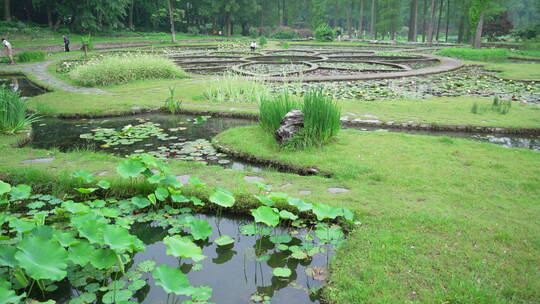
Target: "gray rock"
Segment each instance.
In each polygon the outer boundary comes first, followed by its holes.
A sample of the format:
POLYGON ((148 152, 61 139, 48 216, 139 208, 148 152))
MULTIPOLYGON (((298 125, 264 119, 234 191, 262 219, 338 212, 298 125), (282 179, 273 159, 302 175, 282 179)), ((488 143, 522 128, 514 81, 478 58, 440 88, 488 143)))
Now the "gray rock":
POLYGON ((182 175, 180 176, 176 176, 177 179, 183 184, 188 184, 190 176, 191 175, 182 175))
POLYGON ((264 178, 259 177, 255 176, 244 176, 244 180, 245 180, 249 182, 264 182, 264 178))
POLYGON ((293 110, 288 112, 285 116, 281 122, 280 127, 276 132, 275 136, 278 142, 281 143, 287 142, 290 139, 303 127, 304 123, 304 114, 299 110, 293 110))
POLYGON ((312 193, 311 191, 307 190, 300 190, 298 193, 301 195, 308 195, 312 193))
POLYGON ((22 163, 46 163, 54 161, 56 159, 53 157, 49 158, 43 158, 33 159, 23 160, 22 163))
POLYGON ((328 191, 329 192, 334 194, 341 193, 349 192, 351 190, 344 188, 335 187, 331 187, 327 189, 328 191))

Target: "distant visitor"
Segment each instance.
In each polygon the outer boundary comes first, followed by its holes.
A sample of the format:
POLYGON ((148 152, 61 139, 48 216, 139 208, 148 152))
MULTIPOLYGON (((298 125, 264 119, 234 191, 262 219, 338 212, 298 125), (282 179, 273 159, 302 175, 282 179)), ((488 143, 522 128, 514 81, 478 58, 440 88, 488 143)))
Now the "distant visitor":
POLYGON ((69 47, 69 43, 70 43, 69 39, 67 35, 63 35, 64 45, 65 52, 69 52, 70 51, 69 47))
POLYGON ((257 43, 254 41, 252 41, 250 45, 251 51, 255 51, 257 47, 257 43))
POLYGON ((6 40, 3 37, 2 39, 2 43, 4 47, 5 47, 7 51, 7 55, 9 59, 11 64, 15 64, 13 57, 12 48, 11 43, 10 43, 6 40))

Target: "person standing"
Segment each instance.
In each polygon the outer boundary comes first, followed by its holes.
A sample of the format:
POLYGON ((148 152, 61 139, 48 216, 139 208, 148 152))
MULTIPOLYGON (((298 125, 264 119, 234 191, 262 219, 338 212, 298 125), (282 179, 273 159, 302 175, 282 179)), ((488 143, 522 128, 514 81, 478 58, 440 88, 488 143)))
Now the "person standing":
POLYGON ((11 64, 15 64, 13 57, 13 55, 11 43, 10 43, 6 40, 3 37, 2 39, 2 43, 4 47, 5 47, 7 51, 7 55, 9 59, 11 64))
POLYGON ((252 41, 250 45, 250 48, 253 53, 255 51, 257 47, 257 43, 254 41, 252 41))
POLYGON ((69 45, 70 42, 69 39, 67 35, 63 35, 64 44, 65 52, 70 52, 69 45))

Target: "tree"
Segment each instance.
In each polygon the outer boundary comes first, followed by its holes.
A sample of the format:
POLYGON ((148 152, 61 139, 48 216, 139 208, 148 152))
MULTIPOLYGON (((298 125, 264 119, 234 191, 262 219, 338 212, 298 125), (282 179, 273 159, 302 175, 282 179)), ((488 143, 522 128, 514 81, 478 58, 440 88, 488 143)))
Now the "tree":
POLYGON ((416 42, 417 40, 417 29, 418 9, 418 0, 411 0, 410 16, 409 21, 409 25, 408 40, 416 42))
POLYGON ((435 12, 436 0, 432 0, 431 5, 430 17, 429 19, 427 33, 427 40, 428 46, 431 46, 433 41, 433 34, 434 26, 435 12))
POLYGON ((175 28, 174 24, 175 22, 174 13, 174 9, 173 0, 167 0, 168 4, 169 19, 170 25, 170 29, 172 37, 172 42, 175 43, 176 41, 175 28))
POLYGON ((372 0, 371 8, 370 33, 370 39, 375 39, 376 34, 375 34, 376 16, 376 8, 377 2, 376 0, 372 0))
POLYGON ((508 11, 504 11, 494 18, 485 24, 484 31, 487 36, 488 34, 488 41, 495 41, 497 37, 509 34, 514 27, 512 23, 509 18, 509 14, 508 11))
POLYGON ((481 41, 483 32, 484 22, 487 14, 494 13, 497 9, 501 9, 497 5, 497 0, 472 0, 471 9, 470 7, 469 13, 472 25, 476 25, 476 28, 474 38, 472 45, 475 49, 481 48, 481 41))
POLYGON ((4 0, 4 20, 7 21, 11 21, 11 15, 10 0, 4 0))
POLYGON ((360 0, 359 20, 359 21, 358 26, 358 30, 361 37, 362 38, 364 37, 363 34, 364 9, 365 0, 360 0))

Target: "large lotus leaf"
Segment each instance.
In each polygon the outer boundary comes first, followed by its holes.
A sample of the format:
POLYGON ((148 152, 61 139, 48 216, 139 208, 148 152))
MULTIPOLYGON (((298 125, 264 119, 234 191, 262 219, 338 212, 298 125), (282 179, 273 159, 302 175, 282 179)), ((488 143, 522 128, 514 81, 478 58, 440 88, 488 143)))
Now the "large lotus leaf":
POLYGON ((228 235, 225 234, 218 238, 213 241, 219 246, 225 246, 234 243, 234 239, 228 235))
POLYGON ((36 227, 36 222, 25 219, 11 218, 10 221, 9 226, 13 228, 19 233, 23 234, 28 232, 32 230, 36 227))
POLYGON ((16 259, 15 258, 15 253, 17 252, 17 248, 12 246, 4 245, 0 245, 0 266, 15 267, 18 263, 16 259))
POLYGON ((190 200, 181 194, 172 194, 171 197, 172 201, 176 203, 185 203, 190 201, 190 200))
POLYGON ((10 196, 12 200, 20 200, 29 198, 32 190, 30 186, 23 184, 21 184, 14 187, 13 186, 10 192, 10 196))
POLYGON ((3 287, 0 287, 0 304, 14 304, 23 303, 22 298, 23 300, 26 296, 26 292, 18 296, 14 291, 3 287))
POLYGON ((342 230, 339 226, 335 225, 334 225, 330 227, 321 227, 315 230, 315 234, 321 241, 326 242, 333 242, 342 240, 344 238, 344 234, 342 230))
POLYGON ((103 230, 106 226, 106 224, 99 222, 95 220, 89 220, 83 223, 79 223, 77 227, 80 236, 85 238, 93 244, 103 244, 103 230))
POLYGON ((182 184, 175 176, 171 174, 167 174, 164 179, 160 182, 161 184, 169 186, 175 188, 179 188, 183 185, 182 184))
POLYGON ((302 200, 297 198, 289 197, 288 200, 288 204, 295 207, 301 212, 303 212, 311 210, 313 206, 311 206, 313 205, 302 200))
POLYGON ((285 210, 281 210, 279 213, 281 218, 283 219, 290 220, 294 220, 298 219, 298 216, 290 212, 285 210))
POLYGON ((167 265, 161 265, 153 271, 152 275, 155 280, 155 284, 161 286, 168 293, 174 293, 178 295, 187 295, 189 292, 190 283, 186 275, 179 270, 180 269, 173 268, 167 265))
POLYGON ((292 237, 290 235, 286 234, 276 234, 278 235, 273 235, 270 237, 270 241, 275 244, 286 244, 292 241, 292 237))
POLYGON ((90 263, 95 267, 99 269, 106 269, 110 268, 116 263, 117 259, 115 252, 109 249, 103 249, 99 250, 95 250, 90 259, 90 263))
POLYGON ((117 303, 121 303, 127 301, 133 296, 133 292, 131 290, 127 290, 123 289, 125 290, 113 290, 109 291, 103 295, 102 299, 102 303, 107 304, 117 303))
POLYGON ((339 207, 330 206, 326 204, 319 203, 313 205, 313 212, 317 217, 318 220, 321 221, 328 218, 330 219, 334 219, 339 216, 343 215, 343 209, 339 207))
POLYGON ((256 209, 250 211, 254 217, 256 222, 261 222, 269 226, 276 227, 279 223, 280 217, 278 212, 277 212, 273 209, 267 206, 261 206, 256 209))
POLYGON ((209 223, 205 220, 195 220, 190 223, 191 230, 191 234, 195 240, 203 240, 208 238, 212 233, 212 228, 209 223))
POLYGON ((290 196, 286 193, 274 192, 270 193, 269 193, 267 197, 272 200, 277 202, 282 201, 287 201, 289 197, 290 196))
POLYGON ((9 193, 11 190, 12 189, 11 185, 0 180, 0 196, 1 196, 6 193, 9 193))
POLYGON ((79 242, 80 241, 76 239, 77 233, 74 231, 67 231, 55 230, 53 234, 53 238, 59 242, 63 247, 68 247, 75 244, 79 242))
POLYGON ((140 208, 144 208, 150 205, 151 205, 151 203, 147 198, 140 196, 136 196, 131 199, 131 202, 140 209, 140 208))
POLYGON ((202 255, 202 249, 196 244, 188 238, 176 235, 171 237, 164 237, 163 243, 167 245, 166 253, 173 256, 177 257, 186 258, 200 259, 202 255))
POLYGON ((86 241, 80 240, 77 244, 70 246, 68 250, 68 259, 76 265, 85 266, 88 264, 96 249, 86 241))
POLYGON ((158 200, 162 201, 166 200, 169 195, 169 191, 165 188, 163 187, 159 187, 154 191, 155 195, 158 200))
POLYGON ((280 267, 273 269, 273 275, 279 277, 286 277, 284 278, 290 277, 292 273, 290 269, 288 268, 278 268, 280 267))
POLYGON ((260 202, 264 205, 271 207, 275 205, 275 202, 272 200, 268 198, 263 196, 259 196, 255 195, 255 196, 259 202, 260 202))
POLYGON ((81 170, 74 172, 71 176, 80 180, 86 183, 90 183, 93 181, 94 177, 91 173, 85 170, 81 170))
POLYGON ((125 178, 133 178, 137 177, 147 169, 145 165, 141 162, 136 160, 125 160, 118 165, 117 170, 117 171, 120 175, 121 176, 125 178))
POLYGON ((128 252, 132 252, 136 245, 137 238, 129 233, 127 229, 120 227, 109 225, 103 229, 103 236, 104 244, 108 245, 111 249, 117 252, 121 253, 128 252))
POLYGON ((76 203, 72 201, 66 201, 62 203, 62 208, 63 208, 67 211, 74 214, 84 214, 90 212, 90 207, 85 204, 81 203, 76 203))
POLYGON ((54 281, 62 280, 66 275, 67 263, 66 265, 67 254, 66 250, 57 242, 50 239, 39 237, 26 237, 17 246, 19 250, 15 255, 16 260, 18 261, 21 268, 23 268, 30 277, 36 280, 47 279, 54 281))
POLYGON ((229 193, 220 190, 216 190, 209 198, 210 202, 211 202, 220 206, 225 207, 231 207, 233 206, 235 202, 235 198, 229 193))
POLYGON ((194 301, 201 302, 205 303, 208 300, 212 297, 212 293, 213 289, 211 287, 207 286, 199 286, 197 287, 191 287, 190 294, 190 295, 194 301))

